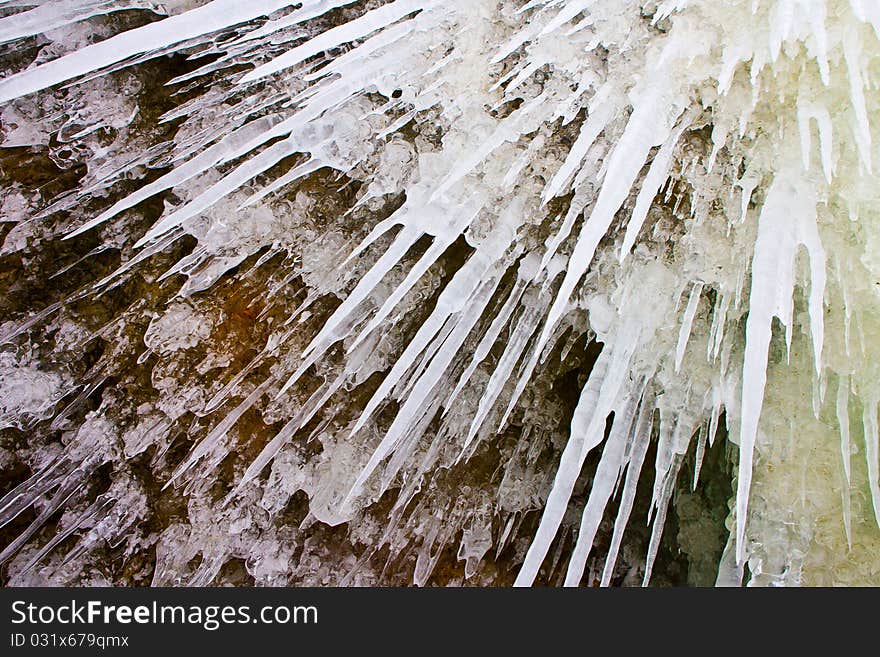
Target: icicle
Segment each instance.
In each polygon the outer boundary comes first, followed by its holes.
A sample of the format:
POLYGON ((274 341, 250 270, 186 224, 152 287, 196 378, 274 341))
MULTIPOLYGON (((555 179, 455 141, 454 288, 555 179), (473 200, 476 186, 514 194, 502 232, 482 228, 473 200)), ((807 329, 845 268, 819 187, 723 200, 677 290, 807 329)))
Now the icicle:
POLYGON ((702 283, 696 282, 692 287, 688 303, 683 316, 675 354, 675 372, 679 373, 686 348, 692 331, 693 323, 702 293, 703 287, 702 283))
POLYGON ((664 85, 654 84, 634 111, 623 135, 615 147, 610 159, 606 176, 594 208, 581 230, 569 262, 575 264, 567 269, 562 283, 548 312, 543 330, 533 350, 532 355, 520 378, 510 404, 518 399, 531 375, 557 323, 565 311, 575 287, 589 267, 598 246, 610 226, 615 214, 627 197, 638 174, 647 159, 650 149, 667 138, 670 128, 668 121, 677 119, 679 113, 669 117, 670 98, 664 85))
POLYGON ((429 0, 397 0, 372 10, 352 21, 328 30, 243 76, 240 82, 245 84, 273 74, 283 69, 292 67, 321 52, 355 40, 385 27, 410 14, 431 4, 429 0))
MULTIPOLYGON (((440 296, 434 311, 423 327, 435 327, 448 321, 455 322, 455 327, 411 392, 399 411, 387 433, 357 478, 343 506, 357 493, 381 461, 391 452, 407 430, 407 424, 424 416, 424 400, 428 398, 450 366, 452 360, 482 314, 498 284, 497 278, 489 277, 487 283, 481 283, 493 266, 497 257, 506 250, 512 235, 506 238, 490 238, 458 272, 440 296), (461 313, 456 319, 452 316, 461 313)), ((352 435, 360 430, 420 350, 428 333, 420 330, 371 399, 352 430, 352 435)))
POLYGON ((471 422, 464 444, 469 446, 480 430, 503 390, 527 346, 528 341, 536 330, 541 318, 540 311, 534 308, 527 308, 511 330, 506 342, 504 350, 479 400, 477 410, 471 422))
POLYGON ((128 1, 122 0, 58 0, 39 5, 27 11, 11 15, 0 19, 0 43, 12 41, 25 37, 35 35, 96 16, 124 10, 144 8, 135 0, 128 1))
POLYGON ((491 349, 497 341, 502 331, 507 325, 525 290, 525 285, 523 277, 518 277, 513 289, 507 298, 500 312, 496 314, 489 328, 479 343, 467 368, 460 378, 445 404, 445 409, 444 413, 448 413, 451 406, 478 367, 488 355, 491 349))
POLYGON ((157 51, 161 48, 203 35, 271 13, 281 8, 296 3, 290 0, 254 0, 244 4, 237 0, 214 0, 207 4, 178 15, 128 31, 56 59, 0 80, 0 103, 41 90, 90 72, 95 71, 147 51, 157 51))
POLYGON ((627 439, 629 439, 635 413, 641 400, 641 393, 638 398, 632 397, 630 391, 624 391, 624 405, 618 406, 619 411, 616 415, 612 430, 603 450, 587 503, 584 509, 575 548, 570 559, 565 581, 566 586, 577 586, 582 578, 584 570, 595 536, 609 500, 615 483, 624 464, 624 455, 627 439))
POLYGON ((857 29, 851 27, 843 41, 843 51, 850 84, 851 105, 856 119, 856 142, 861 162, 869 174, 872 170, 871 147, 872 142, 870 126, 867 114, 864 92, 864 84, 859 57, 861 42, 857 29))
POLYGON ((743 368, 739 472, 737 486, 736 518, 737 526, 737 561, 741 564, 744 553, 745 528, 752 471, 752 462, 767 375, 766 371, 773 316, 779 317, 790 332, 794 259, 800 243, 807 247, 811 265, 810 313, 816 371, 821 372, 820 364, 823 330, 823 305, 825 278, 825 256, 817 231, 815 201, 809 188, 792 176, 788 181, 778 177, 772 183, 760 216, 758 234, 752 266, 752 282, 749 313, 746 326, 746 343, 743 368))
POLYGON ((677 453, 667 474, 657 508, 657 513, 654 519, 646 561, 645 572, 643 578, 643 586, 647 586, 650 582, 655 558, 656 558, 665 523, 669 503, 671 499, 676 479, 683 459, 677 453))
POLYGON ((193 450, 186 460, 178 467, 163 488, 166 488, 172 484, 186 472, 200 459, 212 452, 226 436, 229 431, 238 421, 265 393, 274 380, 270 377, 262 383, 215 427, 193 450))
POLYGON ((865 452, 867 464, 868 482, 876 521, 880 526, 880 441, 878 437, 877 400, 867 399, 863 413, 863 422, 866 448, 865 452))
POLYGON ((673 152, 683 132, 690 123, 684 120, 681 124, 660 149, 652 162, 636 200, 636 204, 626 230, 619 258, 622 263, 630 252, 637 238, 655 198, 668 178, 673 152))
POLYGON ((613 117, 613 105, 607 99, 613 93, 611 86, 605 86, 596 93, 591 104, 591 111, 578 137, 565 161, 548 185, 542 195, 542 199, 545 204, 559 194, 574 174, 586 155, 589 149, 613 117))
POLYGON ((613 352, 603 351, 598 360, 582 393, 571 422, 571 435, 561 457, 559 467, 538 530, 515 582, 516 586, 526 586, 532 583, 557 532, 575 484, 587 456, 592 449, 600 444, 604 436, 606 419, 617 399, 627 373, 627 366, 639 334, 631 329, 619 336, 613 352))
POLYGON ((281 118, 277 115, 271 115, 256 120, 234 131, 219 142, 152 183, 141 188, 136 192, 115 203, 112 207, 70 233, 66 238, 78 235, 106 221, 149 198, 183 183, 215 166, 221 161, 233 159, 242 154, 241 146, 251 143, 256 136, 263 133, 278 123, 281 118))
POLYGON ((639 414, 632 437, 632 446, 626 473, 626 477, 614 525, 611 543, 604 567, 601 584, 604 588, 610 584, 625 529, 629 521, 642 468, 650 441, 653 416, 653 408, 649 408, 647 400, 643 400, 640 407, 639 414))
POLYGON ((692 489, 692 491, 695 491, 698 485, 701 471, 705 455, 706 444, 707 442, 706 433, 707 429, 705 424, 700 426, 696 440, 696 449, 692 489))

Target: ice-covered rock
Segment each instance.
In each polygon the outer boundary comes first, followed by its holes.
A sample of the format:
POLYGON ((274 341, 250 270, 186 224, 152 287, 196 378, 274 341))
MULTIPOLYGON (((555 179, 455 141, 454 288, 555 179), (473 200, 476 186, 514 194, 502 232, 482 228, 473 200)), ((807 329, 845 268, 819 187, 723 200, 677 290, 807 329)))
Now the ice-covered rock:
MULTIPOLYGON (((99 537, 126 538, 130 555, 157 546, 152 583, 204 583, 247 573, 260 583, 491 582, 527 584, 675 580, 663 532, 669 518, 706 528, 680 534, 696 563, 720 560, 719 583, 863 583, 880 577, 872 550, 880 544, 880 488, 874 331, 880 318, 875 139, 880 97, 871 74, 880 58, 880 12, 859 0, 531 0, 327 0, 163 3, 68 0, 3 13, 0 38, 23 47, 6 57, 0 91, 4 146, 29 152, 33 163, 5 175, 3 255, 26 289, 47 290, 40 271, 59 270, 61 287, 36 303, 17 301, 2 332, 13 388, 2 418, 14 427, 33 415, 45 454, 33 447, 17 513, 110 462, 153 501, 158 534, 146 535, 145 506, 78 544, 84 564, 99 537), (101 419, 115 443, 78 465, 82 428, 101 419), (729 541, 720 555, 718 510, 697 508, 730 496, 729 541), (54 341, 64 314, 89 328, 81 337, 54 341), (87 347, 95 353, 79 364, 58 355, 87 347), (736 445, 732 474, 716 453, 736 445), (838 548, 858 557, 853 568, 839 568, 838 548), (633 514, 649 517, 648 534, 633 529, 633 514)), ((96 513, 125 504, 118 486, 108 491, 86 490, 69 504, 96 513)), ((47 582, 69 577, 43 548, 47 582)), ((37 563, 17 556, 9 571, 23 578, 37 563)), ((37 551, 31 532, 11 550, 37 551)))

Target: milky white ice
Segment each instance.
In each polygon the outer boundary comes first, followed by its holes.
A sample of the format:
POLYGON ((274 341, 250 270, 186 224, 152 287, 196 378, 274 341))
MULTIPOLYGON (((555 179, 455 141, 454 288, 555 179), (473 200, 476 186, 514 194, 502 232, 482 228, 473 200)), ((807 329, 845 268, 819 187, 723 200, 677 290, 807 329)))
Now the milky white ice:
MULTIPOLYGON (((285 447, 318 416, 335 418, 313 430, 323 443, 322 462, 297 466, 297 485, 309 494, 311 516, 330 525, 356 521, 390 488, 400 488, 384 536, 388 537, 430 472, 464 461, 513 424, 541 426, 535 383, 548 364, 592 340, 602 346, 579 395, 534 535, 525 551, 515 584, 531 585, 551 553, 588 457, 598 458, 565 577, 567 586, 583 583, 602 518, 615 518, 598 582, 611 583, 624 531, 634 521, 652 523, 642 580, 648 584, 682 466, 690 463, 698 480, 703 454, 718 437, 736 446, 727 545, 719 565, 718 584, 880 583, 880 473, 877 408, 880 397, 880 154, 873 133, 880 124, 880 5, 872 0, 340 0, 175 2, 59 0, 27 6, 1 2, 0 41, 15 41, 46 30, 51 54, 0 80, 3 122, 18 121, 26 104, 54 92, 76 99, 79 124, 126 124, 137 107, 85 108, 93 88, 114 73, 180 51, 197 62, 172 85, 213 77, 209 86, 161 119, 182 122, 172 141, 149 150, 117 143, 89 165, 78 191, 47 208, 34 208, 6 220, 39 220, 88 198, 100 198, 144 165, 167 170, 68 229, 67 238, 98 230, 152 196, 171 190, 176 197, 117 271, 79 294, 98 294, 184 236, 196 237, 199 247, 168 271, 189 276, 177 300, 148 329, 145 344, 152 353, 174 353, 211 335, 194 317, 190 299, 254 253, 293 250, 277 213, 309 211, 305 195, 281 204, 285 191, 322 168, 363 183, 351 212, 378 218, 351 236, 316 228, 316 255, 301 255, 308 296, 246 369, 198 407, 213 426, 175 469, 168 486, 206 478, 233 447, 226 435, 249 409, 284 400, 316 366, 324 376, 237 479, 224 504, 243 509, 266 469, 282 473, 285 447), (463 242, 468 252, 404 340, 396 329, 416 310, 444 254, 463 242), (94 17, 133 8, 169 15, 97 40, 82 38, 94 17), (298 329, 319 298, 332 293, 341 301, 312 335, 298 329), (654 452, 649 518, 632 516, 642 469, 654 452), (236 386, 278 349, 290 351, 245 395, 236 386), (374 374, 382 375, 354 416, 346 412, 346 395, 374 374), (394 196, 403 202, 385 217, 378 210, 394 196)), ((0 521, 8 522, 54 489, 44 520, 95 467, 101 434, 84 425, 62 453, 0 503, 0 521)), ((493 545, 484 528, 502 503, 491 499, 477 512, 455 506, 435 525, 412 528, 431 537, 416 566, 415 583, 425 583, 444 543, 465 526, 460 552, 470 571, 493 545)), ((19 387, 1 414, 46 412, 66 382, 38 372, 38 363, 7 364, 0 388, 19 387)), ((190 545, 208 531, 200 575, 209 582, 233 550, 208 526, 190 528, 190 545)), ((8 343, 61 306, 2 325, 8 343)), ((113 541, 135 521, 130 513, 88 539, 113 541)), ((134 454, 165 433, 139 429, 126 440, 134 454)), ((540 484, 521 475, 523 498, 542 498, 540 484)), ((8 132, 21 142, 46 140, 35 127, 8 132)), ((168 411, 143 420, 166 429, 181 414, 168 411)), ((37 521, 1 557, 9 558, 38 531, 37 521)), ((88 509, 88 519, 115 501, 113 488, 88 509)))

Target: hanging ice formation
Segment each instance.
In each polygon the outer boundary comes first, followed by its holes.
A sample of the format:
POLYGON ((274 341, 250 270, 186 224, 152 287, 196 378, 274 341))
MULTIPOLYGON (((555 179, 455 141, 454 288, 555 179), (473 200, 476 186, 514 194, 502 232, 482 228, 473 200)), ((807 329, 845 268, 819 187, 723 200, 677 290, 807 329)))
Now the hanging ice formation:
MULTIPOLYGON (((1 556, 11 582, 114 581, 193 584, 221 581, 238 562, 257 583, 376 583, 404 573, 416 583, 457 581, 436 570, 448 551, 465 564, 461 582, 610 583, 649 579, 681 481, 698 488, 702 459, 716 439, 734 444, 728 544, 715 567, 719 584, 880 583, 878 454, 880 238, 876 130, 880 107, 880 6, 871 0, 173 0, 0 1, 2 135, 5 152, 38 159, 57 173, 36 183, 13 158, 4 156, 3 257, 17 266, 9 290, 41 289, 40 302, 2 318, 3 467, 18 477, 0 505, 9 540, 1 556), (100 568, 103 553, 127 565, 119 573, 100 568), (507 550, 510 576, 489 563, 507 550), (620 546, 639 543, 642 556, 624 555, 620 546)), ((703 521, 679 509, 680 538, 703 521)))

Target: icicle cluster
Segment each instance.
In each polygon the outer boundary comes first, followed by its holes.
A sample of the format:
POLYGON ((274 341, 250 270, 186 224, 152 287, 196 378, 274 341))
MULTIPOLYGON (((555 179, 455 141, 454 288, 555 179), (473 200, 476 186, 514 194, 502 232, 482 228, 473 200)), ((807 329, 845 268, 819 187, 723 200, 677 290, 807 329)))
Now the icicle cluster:
POLYGON ((704 456, 718 438, 738 446, 719 584, 863 583, 880 581, 880 459, 878 455, 880 230, 874 131, 880 112, 880 6, 868 0, 299 0, 179 2, 61 0, 36 4, 1 2, 0 35, 9 72, 0 82, 3 147, 46 147, 53 164, 78 176, 61 194, 15 181, 3 190, 4 256, 20 255, 22 269, 40 243, 92 239, 86 260, 117 250, 120 262, 35 311, 0 324, 2 427, 49 427, 21 455, 30 474, 0 502, 0 522, 21 524, 3 553, 13 582, 65 581, 94 549, 122 549, 128 559, 155 545, 154 584, 215 582, 225 564, 240 558, 258 583, 372 583, 410 556, 414 583, 425 584, 452 543, 470 581, 507 581, 486 567, 487 555, 512 549, 516 582, 617 583, 634 507, 647 485, 649 534, 638 579, 648 584, 686 464, 697 487, 704 456), (149 365, 154 398, 133 404, 120 380, 134 358, 149 365), (122 295, 122 309, 96 325, 75 309, 122 295), (151 80, 138 74, 181 54, 188 59, 171 79, 151 80), (85 372, 57 354, 81 352, 97 340, 106 346, 85 372), (331 528, 343 526, 356 550, 339 559, 331 528), (308 514, 292 521, 285 510, 299 490, 308 497, 308 514), (158 115, 145 107, 164 82, 171 106, 158 115), (55 347, 51 359, 32 342, 48 323, 55 347), (554 379, 562 372, 574 397, 568 412, 554 379), (148 492, 141 468, 165 488, 148 492))

